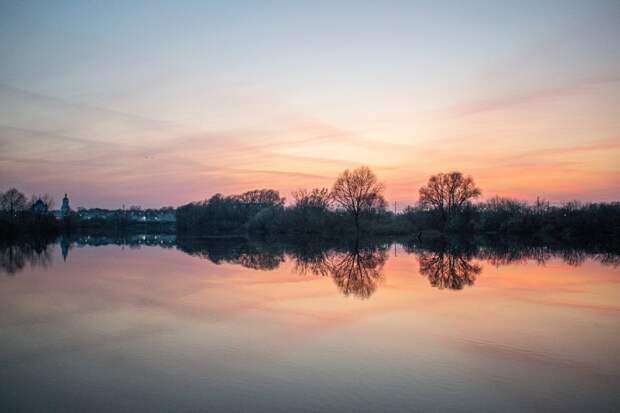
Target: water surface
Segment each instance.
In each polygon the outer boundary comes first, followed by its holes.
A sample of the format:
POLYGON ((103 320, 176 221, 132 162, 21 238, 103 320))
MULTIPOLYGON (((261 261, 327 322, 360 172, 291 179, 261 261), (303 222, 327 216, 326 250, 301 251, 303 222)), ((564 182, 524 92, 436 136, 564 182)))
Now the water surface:
POLYGON ((620 268, 617 254, 587 253, 578 250, 466 248, 447 246, 429 248, 409 243, 354 243, 343 246, 286 245, 235 240, 179 241, 169 236, 141 236, 112 243, 109 239, 86 238, 47 245, 2 247, 0 257, 0 410, 5 411, 362 411, 618 411, 620 407, 620 268))

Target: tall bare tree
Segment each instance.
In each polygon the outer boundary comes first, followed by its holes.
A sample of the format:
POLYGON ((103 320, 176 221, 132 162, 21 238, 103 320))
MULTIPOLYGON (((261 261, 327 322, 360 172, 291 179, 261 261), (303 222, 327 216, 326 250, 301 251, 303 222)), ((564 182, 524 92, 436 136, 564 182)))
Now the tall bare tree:
POLYGON ((453 214, 459 212, 466 203, 475 198, 479 197, 481 193, 480 189, 476 186, 471 176, 464 177, 461 172, 451 172, 446 174, 442 173, 431 176, 427 184, 419 189, 419 202, 421 207, 432 208, 438 210, 444 220, 453 214))
POLYGON ((6 192, 0 194, 0 210, 8 213, 12 218, 16 212, 21 211, 27 208, 27 199, 25 195, 13 187, 6 192))
POLYGON ((374 209, 381 209, 385 207, 386 202, 383 196, 384 185, 378 181, 376 176, 369 167, 363 166, 352 171, 346 170, 338 177, 332 188, 332 197, 335 203, 346 210, 354 219, 356 230, 359 230, 359 223, 361 215, 374 209))

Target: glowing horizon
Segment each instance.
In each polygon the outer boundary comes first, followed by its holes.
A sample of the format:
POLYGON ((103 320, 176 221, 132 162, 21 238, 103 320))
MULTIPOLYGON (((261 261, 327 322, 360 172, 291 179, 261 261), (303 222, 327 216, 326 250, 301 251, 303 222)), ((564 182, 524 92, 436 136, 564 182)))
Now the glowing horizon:
POLYGON ((78 5, 73 3, 0 5, 0 154, 0 191, 15 187, 27 194, 48 192, 58 201, 68 192, 73 207, 175 206, 219 193, 232 194, 256 188, 273 188, 288 198, 295 188, 330 187, 340 171, 364 165, 370 166, 386 186, 386 198, 400 207, 416 202, 419 188, 432 174, 457 170, 474 177, 485 199, 496 195, 532 200, 541 197, 556 203, 574 199, 585 201, 620 201, 620 3, 559 1, 527 4, 393 3, 383 6, 356 2, 333 4, 246 3, 242 6, 222 3, 78 5))

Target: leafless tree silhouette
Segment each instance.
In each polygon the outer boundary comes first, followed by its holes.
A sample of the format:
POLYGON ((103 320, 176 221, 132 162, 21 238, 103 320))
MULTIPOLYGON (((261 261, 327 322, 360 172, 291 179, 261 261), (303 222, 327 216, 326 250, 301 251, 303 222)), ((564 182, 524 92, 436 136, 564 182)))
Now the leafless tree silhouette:
POLYGON ((419 189, 419 200, 420 206, 437 210, 444 220, 455 213, 459 212, 468 201, 481 195, 481 191, 475 184, 473 178, 469 176, 465 177, 459 172, 454 171, 446 174, 442 173, 437 174, 430 177, 428 183, 419 189))
POLYGON ((346 170, 338 177, 333 186, 331 195, 335 203, 347 211, 353 218, 356 229, 359 231, 360 216, 364 213, 377 209, 385 208, 386 202, 383 196, 384 186, 377 178, 370 168, 363 166, 352 171, 346 170))
POLYGON ((471 263, 471 257, 464 255, 442 251, 442 252, 421 252, 418 257, 420 269, 420 274, 428 278, 432 286, 442 289, 447 288, 447 289, 460 290, 465 286, 470 286, 474 284, 477 275, 481 274, 482 268, 477 264, 471 263))
POLYGON ((329 266, 331 275, 338 287, 344 295, 353 295, 364 299, 370 297, 384 277, 383 272, 383 266, 387 259, 387 253, 385 249, 362 248, 355 248, 351 251, 336 253, 329 257, 329 266))
POLYGON ((353 247, 343 250, 331 250, 309 255, 300 254, 293 256, 295 263, 295 271, 300 274, 305 275, 331 276, 339 289, 344 295, 352 295, 364 299, 370 297, 384 277, 382 269, 387 259, 387 249, 383 247, 369 246, 360 247, 357 239, 353 247))

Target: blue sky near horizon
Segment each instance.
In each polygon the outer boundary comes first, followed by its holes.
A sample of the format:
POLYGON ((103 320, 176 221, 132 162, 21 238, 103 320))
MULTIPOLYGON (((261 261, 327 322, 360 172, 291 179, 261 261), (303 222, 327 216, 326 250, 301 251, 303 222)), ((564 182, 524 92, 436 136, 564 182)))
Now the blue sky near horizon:
POLYGON ((474 175, 486 196, 501 195, 532 199, 539 195, 550 199, 617 200, 620 196, 620 8, 619 1, 546 1, 538 2, 258 2, 0 2, 0 190, 14 185, 26 192, 50 192, 58 199, 68 191, 77 205, 115 207, 121 204, 174 205, 218 193, 231 193, 259 187, 273 187, 287 196, 297 187, 328 186, 342 169, 369 164, 386 184, 388 198, 403 203, 416 202, 418 187, 433 173, 455 169, 474 175))

